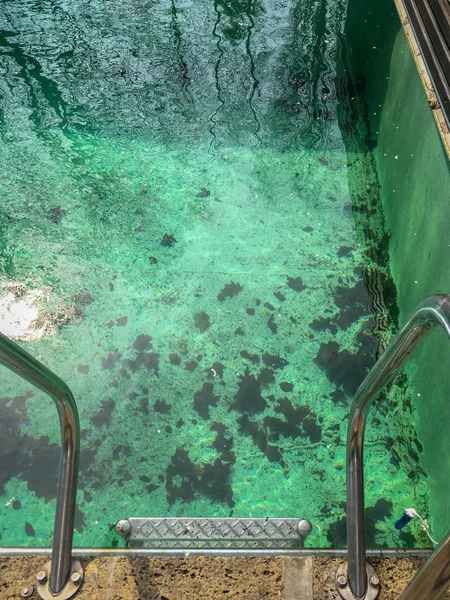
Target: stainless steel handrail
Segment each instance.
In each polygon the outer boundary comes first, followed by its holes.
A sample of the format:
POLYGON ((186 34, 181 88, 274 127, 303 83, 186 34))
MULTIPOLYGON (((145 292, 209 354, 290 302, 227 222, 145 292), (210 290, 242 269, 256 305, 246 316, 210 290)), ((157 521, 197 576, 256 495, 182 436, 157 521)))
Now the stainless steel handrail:
POLYGON ((77 485, 80 441, 80 431, 78 413, 74 398, 69 388, 61 379, 9 338, 0 333, 0 363, 51 396, 54 401, 58 411, 61 429, 62 449, 56 507, 50 576, 49 581, 50 589, 54 594, 58 594, 64 586, 70 574, 71 568, 71 557, 77 485))
POLYGON ((436 600, 444 594, 450 585, 450 530, 444 539, 422 567, 401 595, 399 600, 436 600))
MULTIPOLYGON (((347 524, 348 558, 347 572, 349 585, 352 593, 358 598, 364 598, 367 590, 366 557, 364 517, 364 485, 363 454, 364 434, 368 407, 397 372, 416 347, 422 341, 433 326, 440 324, 450 338, 450 295, 436 295, 426 299, 415 311, 389 345, 367 376, 357 391, 351 407, 347 443, 347 524)), ((403 595, 402 600, 439 598, 429 594, 426 590, 432 590, 434 583, 427 579, 429 587, 421 587, 421 595, 403 595)), ((435 556, 439 552, 439 548, 430 558, 426 566, 437 560, 443 568, 443 559, 435 556)), ((447 563, 450 544, 450 536, 445 543, 447 550, 447 563)), ((413 586, 414 579, 409 587, 413 586)), ((446 580, 448 586, 448 576, 446 580)))

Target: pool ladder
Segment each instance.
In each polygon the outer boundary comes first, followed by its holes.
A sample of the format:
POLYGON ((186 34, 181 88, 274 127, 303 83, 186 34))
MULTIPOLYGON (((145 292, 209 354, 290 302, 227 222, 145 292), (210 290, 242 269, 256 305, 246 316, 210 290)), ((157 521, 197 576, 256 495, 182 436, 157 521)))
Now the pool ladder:
POLYGON ((52 557, 36 575, 37 591, 43 600, 59 599, 66 600, 76 594, 83 580, 83 570, 79 560, 72 560, 72 545, 79 463, 80 433, 79 419, 75 400, 68 386, 56 375, 18 345, 0 333, 0 363, 52 397, 58 410, 60 425, 62 447, 52 549, 52 557))
MULTIPOLYGON (((357 391, 351 408, 347 443, 347 513, 348 561, 339 568, 336 578, 337 587, 343 600, 374 600, 378 595, 380 583, 375 571, 366 561, 364 514, 364 487, 363 454, 364 434, 367 412, 370 405, 393 377, 418 345, 437 324, 441 325, 450 338, 450 295, 435 295, 425 300, 414 312, 366 377, 357 391)), ((76 403, 68 386, 57 376, 19 346, 0 333, 0 363, 51 396, 57 407, 61 429, 62 449, 51 560, 37 574, 37 592, 43 600, 67 600, 76 594, 83 581, 83 570, 79 561, 72 559, 72 546, 79 460, 80 430, 76 403)), ((450 531, 405 590, 399 600, 436 600, 444 594, 450 583, 450 531)), ((260 527, 263 521, 275 527, 281 524, 281 519, 265 520, 195 519, 183 524, 183 519, 174 519, 177 530, 181 526, 186 541, 192 540, 192 533, 207 524, 207 530, 226 521, 239 521, 244 534, 251 540, 255 526, 260 527), (186 530, 186 525, 195 528, 190 532, 186 530)), ((128 537, 135 526, 136 536, 152 537, 147 519, 131 519, 118 523, 118 532, 128 537)), ((285 520, 285 537, 298 544, 298 538, 306 537, 311 530, 309 522, 304 520, 285 520)), ((262 537, 272 537, 267 531, 262 537)))
MULTIPOLYGON (((348 562, 343 564, 337 572, 336 585, 343 600, 373 600, 378 596, 380 582, 373 568, 366 561, 364 513, 364 484, 363 455, 364 435, 367 413, 370 405, 403 365, 413 351, 436 325, 441 325, 450 338, 450 295, 436 295, 428 298, 419 305, 368 374, 356 393, 350 412, 347 442, 347 528, 348 562)), ((450 531, 416 575, 398 600, 436 600, 442 596, 450 584, 450 531)))

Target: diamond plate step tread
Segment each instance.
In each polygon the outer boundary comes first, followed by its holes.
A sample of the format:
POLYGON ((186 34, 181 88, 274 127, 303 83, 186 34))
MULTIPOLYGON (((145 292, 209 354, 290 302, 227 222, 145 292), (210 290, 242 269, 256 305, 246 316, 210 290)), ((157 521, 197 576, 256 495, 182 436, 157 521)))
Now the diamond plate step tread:
POLYGON ((309 523, 298 519, 268 518, 244 518, 238 519, 225 518, 129 518, 128 542, 182 542, 180 541, 221 543, 228 542, 297 542, 308 534, 310 530, 299 528, 299 523, 309 523))

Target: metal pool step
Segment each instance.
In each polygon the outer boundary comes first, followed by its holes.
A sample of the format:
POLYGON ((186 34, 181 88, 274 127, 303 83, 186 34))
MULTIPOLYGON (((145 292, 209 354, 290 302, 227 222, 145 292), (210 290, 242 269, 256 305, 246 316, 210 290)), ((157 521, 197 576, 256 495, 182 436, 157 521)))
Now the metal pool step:
POLYGON ((130 518, 118 522, 116 526, 117 533, 126 539, 128 547, 175 548, 220 548, 224 549, 241 548, 275 548, 279 549, 303 547, 305 538, 312 532, 312 525, 308 520, 293 518, 130 518))

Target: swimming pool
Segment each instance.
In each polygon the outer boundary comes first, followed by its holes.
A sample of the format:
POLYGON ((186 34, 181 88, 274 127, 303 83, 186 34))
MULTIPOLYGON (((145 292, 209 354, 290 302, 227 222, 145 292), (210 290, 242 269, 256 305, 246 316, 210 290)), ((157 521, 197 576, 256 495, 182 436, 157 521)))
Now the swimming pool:
MULTIPOLYGON (((345 547, 345 434, 349 400, 398 325, 397 295, 389 260, 389 236, 380 195, 380 178, 375 155, 377 137, 363 79, 353 72, 352 46, 347 35, 346 2, 280 2, 274 10, 271 2, 129 2, 31 2, 3 4, 1 43, 1 128, 0 167, 2 183, 1 328, 70 384, 78 403, 83 431, 75 545, 114 546, 122 544, 112 525, 126 516, 296 516, 312 520, 314 530, 307 542, 310 547, 345 547)), ((3 546, 51 545, 60 436, 54 408, 48 399, 2 369, 0 484, 3 546)), ((366 440, 368 546, 428 546, 428 540, 420 529, 397 533, 392 525, 408 504, 427 515, 430 492, 418 458, 423 446, 416 435, 417 417, 406 375, 388 392, 399 402, 391 410, 386 403, 371 420, 366 440)))

